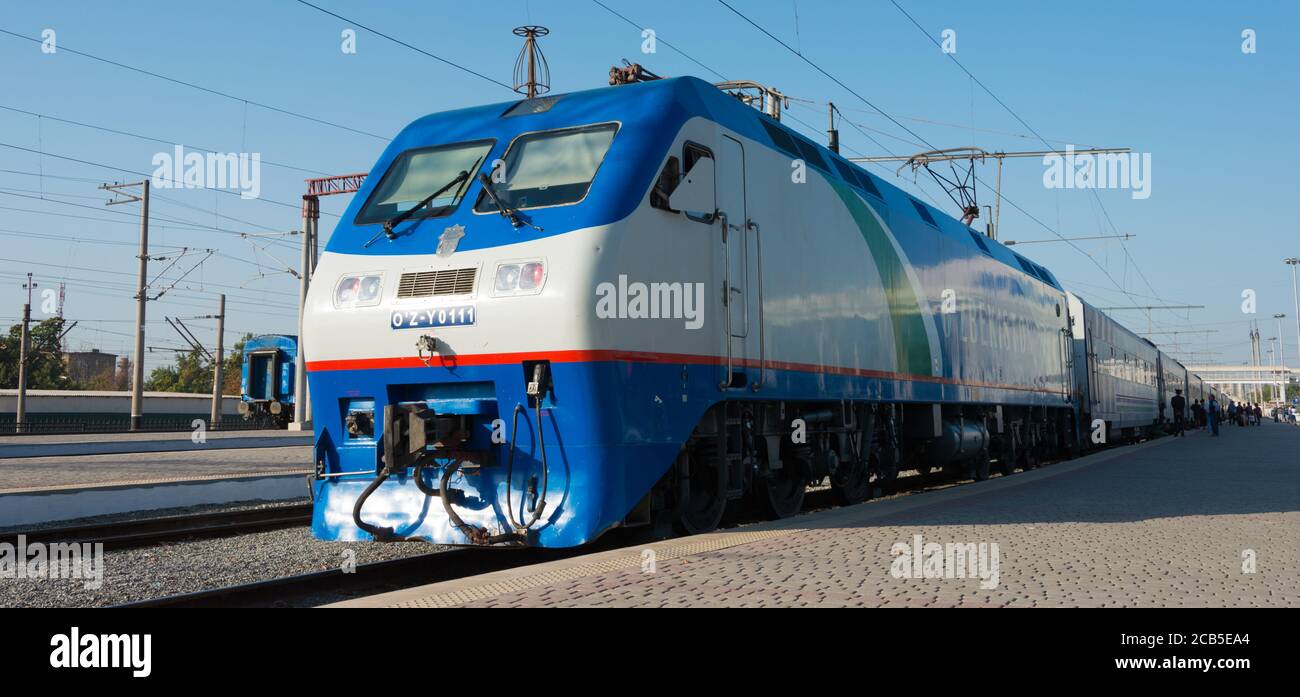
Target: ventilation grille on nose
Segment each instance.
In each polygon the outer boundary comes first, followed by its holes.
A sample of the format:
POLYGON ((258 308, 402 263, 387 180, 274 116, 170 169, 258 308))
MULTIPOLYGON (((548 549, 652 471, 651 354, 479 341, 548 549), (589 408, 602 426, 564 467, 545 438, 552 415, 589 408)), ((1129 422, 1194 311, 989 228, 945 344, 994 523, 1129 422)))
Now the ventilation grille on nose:
POLYGON ((476 268, 464 268, 422 272, 405 273, 400 277, 397 298, 411 298, 448 295, 460 295, 473 293, 476 274, 476 268))

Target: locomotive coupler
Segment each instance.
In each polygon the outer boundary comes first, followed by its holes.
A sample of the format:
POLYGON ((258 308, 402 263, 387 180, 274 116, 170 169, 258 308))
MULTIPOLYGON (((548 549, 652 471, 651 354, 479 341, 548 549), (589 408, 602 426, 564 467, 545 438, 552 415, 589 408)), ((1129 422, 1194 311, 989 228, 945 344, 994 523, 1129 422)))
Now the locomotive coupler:
POLYGON ((468 440, 468 433, 464 423, 465 417, 458 415, 440 415, 423 403, 385 405, 384 412, 383 450, 385 463, 397 473, 413 466, 428 452, 461 446, 468 440))

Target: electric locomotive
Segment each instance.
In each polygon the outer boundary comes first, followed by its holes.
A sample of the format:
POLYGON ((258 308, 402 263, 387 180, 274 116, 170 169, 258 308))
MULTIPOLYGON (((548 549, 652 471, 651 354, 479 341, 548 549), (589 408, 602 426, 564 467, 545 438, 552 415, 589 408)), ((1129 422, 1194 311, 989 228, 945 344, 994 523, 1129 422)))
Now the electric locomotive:
POLYGON ((589 542, 615 526, 649 525, 691 533, 715 528, 727 507, 744 502, 779 518, 799 511, 808 485, 827 480, 840 502, 860 502, 902 471, 953 468, 984 479, 994 458, 1006 474, 1080 443, 1068 296, 1051 272, 860 168, 706 81, 680 77, 463 109, 421 117, 393 138, 344 214, 319 261, 304 315, 304 350, 316 430, 313 533, 322 539, 422 539, 445 544, 571 546, 589 542))

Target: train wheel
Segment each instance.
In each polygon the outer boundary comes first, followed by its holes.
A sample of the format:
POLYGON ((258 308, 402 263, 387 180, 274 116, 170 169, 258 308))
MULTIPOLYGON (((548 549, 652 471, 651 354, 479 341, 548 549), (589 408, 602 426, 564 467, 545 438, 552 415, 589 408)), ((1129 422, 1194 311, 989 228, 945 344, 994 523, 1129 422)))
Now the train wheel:
POLYGON ((1017 458, 1014 452, 1008 450, 1004 450, 999 454, 998 463, 999 472, 1004 476, 1009 476, 1013 474, 1017 465, 1017 458))
POLYGON ((1031 447, 1021 448, 1018 458, 1021 470, 1028 471, 1039 466, 1040 461, 1035 448, 1031 447))
POLYGON ((859 458, 842 461, 835 475, 831 479, 832 490, 838 502, 842 505, 850 505, 862 502, 869 498, 872 493, 872 483, 870 479, 870 469, 866 458, 859 458))
POLYGON ((682 458, 688 458, 690 494, 688 500, 683 502, 676 526, 681 533, 689 535, 705 533, 717 528, 725 512, 727 500, 725 488, 720 478, 715 458, 705 458, 697 457, 704 448, 700 447, 691 455, 683 453, 682 458))
POLYGON ((976 481, 984 481, 989 478, 990 470, 990 457, 986 450, 975 458, 973 469, 973 479, 976 481))
POLYGON ((872 497, 879 497, 892 492, 897 478, 898 472, 897 464, 888 460, 881 452, 878 447, 873 454, 870 462, 871 468, 875 475, 872 485, 872 497))
POLYGON ((795 463, 790 463, 778 471, 772 473, 756 481, 755 493, 760 505, 769 516, 776 519, 792 516, 801 510, 807 486, 807 477, 802 467, 795 463))

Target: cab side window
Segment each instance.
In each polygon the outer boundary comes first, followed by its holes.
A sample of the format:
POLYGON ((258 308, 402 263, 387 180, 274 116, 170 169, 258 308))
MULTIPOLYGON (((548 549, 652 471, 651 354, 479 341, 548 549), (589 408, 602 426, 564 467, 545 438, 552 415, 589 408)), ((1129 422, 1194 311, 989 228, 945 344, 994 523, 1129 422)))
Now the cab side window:
POLYGON ((681 171, 679 159, 675 156, 670 156, 667 161, 651 192, 650 203, 652 207, 671 212, 679 212, 669 206, 669 197, 680 181, 681 171))
MULTIPOLYGON (((709 211, 680 210, 672 207, 671 201, 673 194, 688 177, 692 171, 701 160, 713 161, 713 154, 705 147, 689 142, 683 146, 681 159, 676 156, 669 156, 650 193, 650 203, 652 207, 672 213, 682 213, 692 220, 708 224, 713 222, 714 217, 711 203, 703 204, 709 211)), ((704 186, 711 187, 713 178, 709 175, 704 186)), ((705 199, 712 199, 712 191, 703 195, 705 199)))
MULTIPOLYGON (((689 174, 697 162, 703 159, 713 160, 713 152, 702 146, 687 142, 683 148, 684 174, 689 174)), ((713 213, 699 214, 686 211, 685 215, 692 220, 703 223, 712 224, 714 217, 713 213)))

